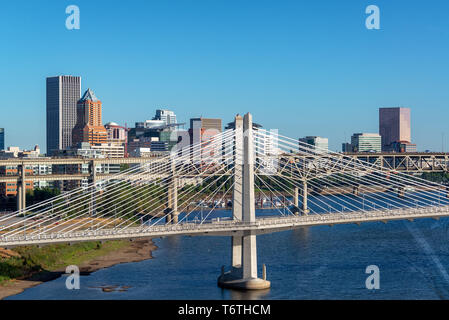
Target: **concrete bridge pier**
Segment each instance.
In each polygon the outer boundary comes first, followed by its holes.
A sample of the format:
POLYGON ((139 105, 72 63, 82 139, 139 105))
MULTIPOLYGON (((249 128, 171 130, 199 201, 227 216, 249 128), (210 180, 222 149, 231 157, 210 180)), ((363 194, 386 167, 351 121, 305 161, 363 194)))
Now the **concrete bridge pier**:
POLYGON ((25 210, 26 208, 26 188, 25 173, 26 175, 25 164, 24 166, 23 164, 18 166, 18 174, 20 175, 20 179, 17 182, 17 194, 16 198, 17 204, 17 209, 18 211, 25 210))
POLYGON ((166 205, 166 209, 164 210, 164 214, 166 215, 165 219, 166 223, 173 223, 173 200, 173 189, 170 185, 168 188, 167 194, 166 205))
POLYGON ((168 195, 169 195, 168 204, 170 212, 170 219, 172 224, 177 224, 178 222, 178 214, 179 216, 178 207, 178 183, 177 178, 173 178, 171 185, 170 184, 168 195))
POLYGON ((294 192, 293 203, 294 204, 292 212, 296 215, 299 215, 299 188, 295 186, 294 188, 294 192))
POLYGON ((165 216, 165 223, 167 224, 171 223, 172 219, 171 213, 168 213, 172 211, 171 210, 170 208, 165 208, 167 209, 163 211, 165 212, 163 212, 165 216))
POLYGON ((179 216, 178 207, 178 179, 175 175, 175 163, 172 159, 171 164, 171 175, 168 187, 167 198, 167 205, 166 203, 167 208, 165 213, 167 214, 166 219, 166 223, 178 224, 178 214, 179 216))
POLYGON ((97 179, 96 164, 94 160, 93 159, 90 163, 90 179, 92 184, 92 188, 91 201, 89 204, 89 213, 91 217, 95 215, 96 211, 96 204, 97 184, 96 186, 97 179))
MULTIPOLYGON (((252 117, 249 113, 244 116, 243 122, 241 116, 236 116, 235 121, 236 138, 235 139, 235 164, 234 175, 235 183, 233 193, 233 219, 241 221, 250 224, 256 222, 255 209, 254 180, 254 157, 252 123, 252 117), (243 150, 243 164, 241 155, 243 150)), ((251 231, 241 231, 238 235, 232 236, 232 262, 231 270, 225 273, 223 268, 218 280, 219 287, 244 290, 255 290, 266 289, 270 287, 271 283, 266 280, 266 271, 263 279, 258 278, 257 267, 257 249, 256 234, 251 231)))
POLYGON ((302 210, 304 215, 307 215, 310 211, 308 208, 308 187, 307 180, 304 179, 303 181, 302 196, 302 210))
POLYGON ((17 189, 17 197, 16 195, 17 209, 18 211, 22 211, 24 209, 23 204, 23 198, 22 194, 23 194, 21 186, 20 187, 18 182, 17 189))

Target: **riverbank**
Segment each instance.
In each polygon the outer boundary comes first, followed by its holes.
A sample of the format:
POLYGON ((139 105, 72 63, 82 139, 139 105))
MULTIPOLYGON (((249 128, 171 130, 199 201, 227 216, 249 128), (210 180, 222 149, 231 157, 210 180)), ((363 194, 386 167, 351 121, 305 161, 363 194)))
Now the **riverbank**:
POLYGON ((13 250, 8 250, 0 249, 0 299, 20 293, 24 290, 57 278, 64 274, 66 266, 71 265, 78 265, 81 275, 87 275, 98 270, 122 263, 136 262, 152 258, 152 252, 157 248, 151 240, 136 240, 131 242, 126 240, 119 241, 93 242, 78 243, 71 245, 66 244, 50 245, 40 248, 34 246, 13 248, 13 250))

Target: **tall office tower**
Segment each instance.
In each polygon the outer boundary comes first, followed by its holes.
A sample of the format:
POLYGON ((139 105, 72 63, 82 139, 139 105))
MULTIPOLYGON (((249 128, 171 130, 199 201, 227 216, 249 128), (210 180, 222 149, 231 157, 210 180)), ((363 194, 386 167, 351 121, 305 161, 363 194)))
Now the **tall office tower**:
POLYGON ((5 148, 5 143, 4 128, 0 128, 0 150, 4 150, 5 148))
POLYGON ((307 136, 299 139, 299 151, 302 152, 308 153, 313 152, 319 154, 328 152, 328 138, 325 138, 317 136, 307 136), (310 146, 308 146, 304 144, 308 144, 310 146))
POLYGON ((102 123, 102 117, 101 113, 102 103, 95 95, 91 89, 87 89, 82 98, 77 102, 77 121, 72 134, 72 145, 77 146, 82 142, 86 142, 94 145, 108 142, 107 141, 108 133, 102 123))
POLYGON ((190 127, 191 145, 199 142, 208 140, 211 137, 217 134, 222 132, 222 119, 210 119, 200 117, 202 118, 194 118, 190 119, 190 127))
POLYGON ((172 124, 176 124, 176 116, 174 112, 169 110, 162 109, 158 109, 157 111, 156 109, 156 114, 153 120, 160 120, 164 121, 166 125, 172 124))
MULTIPOLYGON (((209 119, 200 117, 202 118, 194 118, 190 119, 190 127, 189 132, 191 145, 197 144, 201 142, 201 145, 193 150, 192 151, 192 155, 194 154, 192 160, 197 161, 204 162, 204 160, 208 158, 210 159, 217 158, 222 156, 222 147, 223 147, 219 141, 215 141, 214 136, 222 132, 222 119, 209 119), (214 147, 209 146, 212 143, 214 143, 214 147)), ((206 162, 210 162, 208 159, 206 162)))
POLYGON ((47 156, 58 150, 63 150, 72 145, 72 131, 75 126, 77 119, 76 114, 77 102, 80 98, 81 94, 81 77, 73 76, 55 76, 46 78, 46 97, 47 119, 47 156))
POLYGON ((399 142, 411 142, 411 135, 410 112, 410 108, 395 107, 397 108, 379 108, 379 134, 381 135, 382 143, 382 151, 391 151, 394 143, 399 142))

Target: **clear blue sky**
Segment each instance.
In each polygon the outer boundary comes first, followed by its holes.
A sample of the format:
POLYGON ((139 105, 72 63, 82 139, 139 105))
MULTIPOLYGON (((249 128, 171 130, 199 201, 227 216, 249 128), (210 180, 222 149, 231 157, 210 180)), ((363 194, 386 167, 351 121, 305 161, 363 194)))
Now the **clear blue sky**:
POLYGON ((340 151, 341 143, 355 132, 378 132, 378 107, 405 106, 412 109, 412 138, 420 150, 430 149, 440 151, 443 132, 445 136, 445 150, 449 152, 449 0, 412 1, 401 0, 289 1, 149 0, 107 1, 89 0, 53 1, 3 1, 0 5, 0 78, 1 108, 0 127, 6 127, 6 144, 29 148, 38 143, 45 151, 45 77, 64 74, 82 76, 82 89, 92 88, 103 104, 103 122, 113 121, 129 125, 152 117, 156 108, 165 106, 175 111, 180 121, 188 122, 190 116, 219 117, 228 123, 236 113, 253 112, 255 121, 269 128, 279 128, 281 133, 293 137, 316 135, 328 137, 331 149, 340 151), (69 31, 65 27, 65 8, 72 3, 80 7, 82 29, 69 31), (365 8, 371 4, 378 5, 381 15, 381 30, 366 30, 365 25, 365 8))

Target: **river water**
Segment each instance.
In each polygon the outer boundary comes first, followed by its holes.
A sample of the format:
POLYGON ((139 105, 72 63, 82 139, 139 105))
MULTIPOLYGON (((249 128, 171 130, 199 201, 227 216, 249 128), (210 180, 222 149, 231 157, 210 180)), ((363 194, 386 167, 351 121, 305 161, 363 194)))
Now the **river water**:
MULTIPOLYGON (((67 290, 65 284, 66 276, 29 289, 7 299, 449 299, 449 219, 438 220, 426 219, 410 221, 375 222, 355 225, 317 226, 257 236, 259 275, 264 262, 267 267, 267 277, 272 283, 271 289, 260 292, 243 292, 221 289, 215 285, 222 265, 228 266, 230 261, 230 237, 194 237, 182 236, 153 239, 158 248, 153 254, 154 259, 133 263, 121 264, 80 277, 80 290, 67 290), (371 265, 378 266, 380 273, 380 289, 368 290, 364 284, 367 278, 366 268, 371 265), (111 286, 126 287, 124 291, 103 292, 101 286, 111 286)), ((278 210, 260 210, 259 215, 279 214, 278 210)), ((228 210, 210 216, 230 216, 228 210)), ((204 209, 203 216, 208 212, 204 209)))

